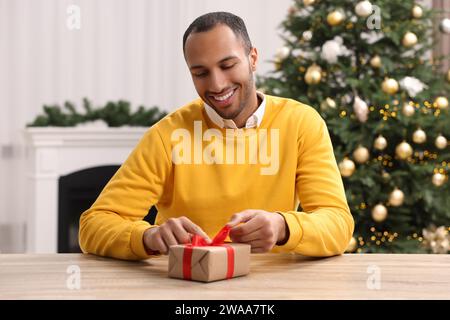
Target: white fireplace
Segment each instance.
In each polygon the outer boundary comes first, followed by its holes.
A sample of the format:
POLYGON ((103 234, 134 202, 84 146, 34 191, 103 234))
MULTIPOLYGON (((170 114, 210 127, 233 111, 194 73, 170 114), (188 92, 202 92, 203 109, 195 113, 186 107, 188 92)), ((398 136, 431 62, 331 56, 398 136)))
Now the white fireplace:
POLYGON ((121 165, 136 145, 147 129, 142 127, 100 128, 78 127, 62 128, 52 127, 38 128, 34 127, 25 129, 27 145, 27 183, 26 244, 26 251, 30 253, 57 253, 58 227, 58 182, 59 177, 81 170, 104 165, 121 165))

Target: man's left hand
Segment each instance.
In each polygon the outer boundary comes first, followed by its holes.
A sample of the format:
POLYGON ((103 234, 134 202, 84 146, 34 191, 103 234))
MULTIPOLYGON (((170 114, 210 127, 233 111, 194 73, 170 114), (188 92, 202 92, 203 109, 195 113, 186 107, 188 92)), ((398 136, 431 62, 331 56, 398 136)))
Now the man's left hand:
POLYGON ((244 243, 251 244, 251 253, 262 253, 270 251, 276 244, 284 244, 287 240, 289 233, 288 227, 283 216, 279 213, 251 209, 253 210, 245 210, 233 215, 227 226, 231 227, 230 233, 230 237, 233 242, 244 243))

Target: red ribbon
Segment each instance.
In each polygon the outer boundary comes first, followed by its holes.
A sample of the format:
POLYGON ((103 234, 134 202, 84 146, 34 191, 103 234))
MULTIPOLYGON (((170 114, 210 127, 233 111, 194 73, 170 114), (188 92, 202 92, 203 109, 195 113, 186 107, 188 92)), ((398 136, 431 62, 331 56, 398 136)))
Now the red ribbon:
POLYGON ((227 273, 226 278, 229 279, 233 277, 234 271, 234 251, 233 247, 228 245, 224 244, 224 241, 228 235, 231 228, 228 226, 224 226, 213 239, 212 243, 208 244, 206 240, 198 235, 194 235, 190 244, 185 245, 183 256, 183 275, 184 279, 191 280, 191 267, 193 248, 196 247, 217 246, 221 246, 226 248, 227 252, 227 273))

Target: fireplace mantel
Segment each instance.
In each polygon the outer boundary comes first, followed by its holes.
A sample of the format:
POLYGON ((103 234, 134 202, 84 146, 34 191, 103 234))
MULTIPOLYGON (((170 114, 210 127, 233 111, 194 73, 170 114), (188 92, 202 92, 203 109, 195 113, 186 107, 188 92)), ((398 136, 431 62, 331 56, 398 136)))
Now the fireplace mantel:
POLYGON ((121 165, 136 145, 147 129, 142 127, 99 128, 71 127, 66 128, 52 127, 41 128, 34 127, 25 129, 25 134, 27 146, 27 180, 26 251, 32 253, 57 253, 58 199, 58 181, 59 177, 81 170, 93 167, 108 165, 121 165))

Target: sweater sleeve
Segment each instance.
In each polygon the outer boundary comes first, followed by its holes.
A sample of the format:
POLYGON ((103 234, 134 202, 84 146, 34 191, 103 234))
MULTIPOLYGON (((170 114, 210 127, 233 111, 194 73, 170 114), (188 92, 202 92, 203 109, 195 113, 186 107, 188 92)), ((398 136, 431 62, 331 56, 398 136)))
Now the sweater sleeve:
POLYGON ((171 165, 166 148, 155 124, 147 131, 136 147, 108 183, 92 206, 80 216, 79 243, 83 252, 129 260, 147 259, 149 255, 145 249, 143 242, 143 234, 145 230, 154 226, 143 220, 151 207, 158 202, 163 193, 165 182, 170 173, 171 165))
POLYGON ((289 229, 289 238, 285 244, 274 247, 273 252, 293 252, 309 256, 321 257, 342 254, 345 250, 352 236, 354 229, 354 221, 347 203, 343 183, 334 155, 331 140, 325 122, 313 108, 307 106, 307 121, 302 121, 301 132, 298 136, 298 157, 296 175, 296 190, 303 212, 291 211, 278 213, 283 215, 289 229))

